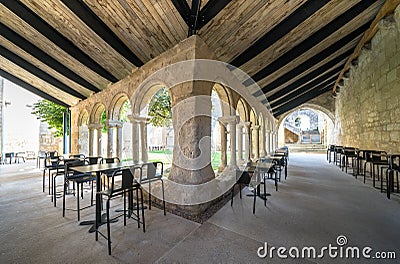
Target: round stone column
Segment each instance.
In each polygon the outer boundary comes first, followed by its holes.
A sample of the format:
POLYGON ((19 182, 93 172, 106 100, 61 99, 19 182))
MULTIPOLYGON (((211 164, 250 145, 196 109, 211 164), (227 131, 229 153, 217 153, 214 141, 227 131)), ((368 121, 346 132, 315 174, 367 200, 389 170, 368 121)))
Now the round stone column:
POLYGON ((220 120, 219 119, 220 127, 221 145, 221 163, 218 169, 219 172, 222 172, 227 166, 227 135, 226 124, 220 120))

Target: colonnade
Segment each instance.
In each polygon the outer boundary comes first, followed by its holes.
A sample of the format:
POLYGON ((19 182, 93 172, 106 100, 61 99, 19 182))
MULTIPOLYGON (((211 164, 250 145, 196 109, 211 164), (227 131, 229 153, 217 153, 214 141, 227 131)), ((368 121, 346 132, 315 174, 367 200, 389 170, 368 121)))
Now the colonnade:
POLYGON ((265 156, 277 148, 277 132, 271 130, 264 125, 257 125, 247 121, 240 121, 238 116, 223 116, 218 119, 221 129, 221 163, 218 170, 221 171, 227 167, 234 169, 241 164, 253 161, 265 156), (229 149, 230 157, 229 167, 227 163, 228 143, 228 134, 230 144, 229 149), (254 149, 252 149, 252 143, 254 140, 254 149))
MULTIPOLYGON (((219 169, 221 171, 228 166, 227 161, 228 145, 228 134, 230 144, 229 148, 230 156, 229 168, 234 169, 241 164, 253 161, 265 156, 277 148, 277 132, 272 130, 266 124, 259 125, 246 121, 240 121, 239 116, 223 116, 218 119, 220 124, 221 150, 221 163, 219 169)), ((149 123, 150 118, 136 115, 128 115, 132 128, 131 142, 132 146, 132 158, 134 162, 148 162, 148 156, 147 127, 149 123)), ((107 134, 107 157, 122 157, 123 139, 122 132, 123 122, 114 120, 106 120, 107 134)), ((101 142, 101 138, 103 126, 100 124, 88 124, 89 146, 89 156, 102 156, 101 142)))

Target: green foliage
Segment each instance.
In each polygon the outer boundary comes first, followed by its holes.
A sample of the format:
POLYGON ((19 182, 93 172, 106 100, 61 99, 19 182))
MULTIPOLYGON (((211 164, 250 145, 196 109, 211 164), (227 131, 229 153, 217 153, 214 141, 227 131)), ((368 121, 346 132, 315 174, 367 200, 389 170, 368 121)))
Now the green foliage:
POLYGON ((149 116, 151 117, 150 122, 153 126, 160 127, 170 127, 172 123, 172 122, 171 99, 168 90, 164 88, 162 88, 153 96, 149 104, 149 116))
POLYGON ((32 107, 33 111, 31 113, 35 115, 39 119, 47 123, 50 129, 54 128, 56 130, 54 135, 55 137, 59 137, 63 136, 63 113, 67 111, 67 108, 64 107, 47 100, 41 100, 35 103, 34 103, 32 107))
POLYGON ((128 115, 130 112, 131 114, 131 105, 129 101, 130 100, 126 100, 121 109, 120 116, 120 121, 125 122, 129 122, 128 115))

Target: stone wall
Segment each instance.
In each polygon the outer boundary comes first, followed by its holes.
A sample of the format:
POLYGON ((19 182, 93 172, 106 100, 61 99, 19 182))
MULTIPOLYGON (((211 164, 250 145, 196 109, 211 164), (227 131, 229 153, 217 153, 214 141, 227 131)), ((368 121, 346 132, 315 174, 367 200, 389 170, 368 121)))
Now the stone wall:
POLYGON ((335 125, 335 135, 336 143, 341 145, 357 147, 363 149, 373 149, 384 150, 391 153, 400 153, 400 56, 400 6, 398 6, 394 15, 382 19, 379 23, 379 29, 371 42, 370 47, 364 47, 358 59, 358 65, 350 67, 350 76, 345 80, 344 84, 341 88, 336 100, 335 125))

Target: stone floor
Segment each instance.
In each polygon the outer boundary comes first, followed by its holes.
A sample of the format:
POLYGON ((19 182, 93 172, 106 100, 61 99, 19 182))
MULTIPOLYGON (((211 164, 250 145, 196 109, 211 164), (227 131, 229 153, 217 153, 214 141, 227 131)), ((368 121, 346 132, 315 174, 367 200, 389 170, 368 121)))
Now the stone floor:
MULTIPOLYGON (((145 234, 131 221, 125 228, 122 221, 112 224, 113 254, 109 257, 105 239, 95 241, 94 234, 88 233, 88 227, 78 225, 76 212, 68 211, 66 217, 62 217, 61 202, 54 208, 49 196, 41 190, 41 174, 33 162, 0 166, 0 263, 367 263, 400 263, 400 200, 398 195, 389 200, 379 190, 372 188, 369 178, 367 184, 363 184, 361 180, 340 171, 338 167, 327 163, 324 155, 316 154, 293 153, 290 157, 288 178, 281 183, 277 193, 273 188, 272 183, 268 185, 270 195, 265 208, 262 199, 257 199, 256 214, 252 215, 252 198, 244 196, 241 201, 237 194, 232 208, 228 203, 205 223, 201 225, 168 213, 165 217, 159 209, 146 210, 146 219, 147 229, 145 234), (279 259, 275 250, 272 260, 268 256, 263 259, 258 257, 257 251, 267 243, 269 247, 299 248, 300 252, 303 246, 315 247, 318 251, 325 246, 337 246, 338 235, 346 236, 348 244, 344 246, 372 247, 374 255, 376 251, 394 251, 397 255, 397 260, 377 260, 330 258, 325 250, 325 258, 279 259)), ((83 211, 83 220, 90 219, 94 214, 94 207, 83 211)), ((67 198, 70 207, 74 205, 75 200, 72 196, 67 198)))

